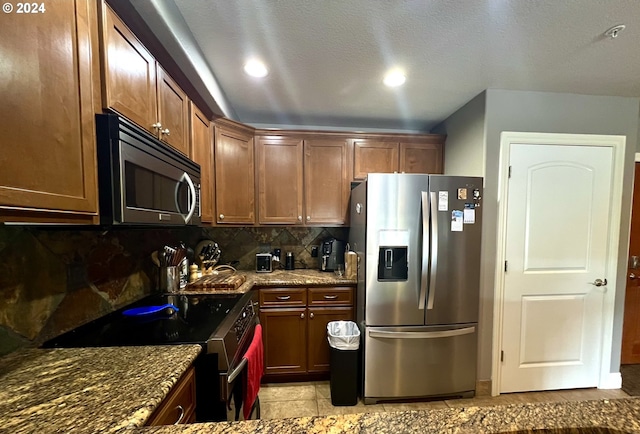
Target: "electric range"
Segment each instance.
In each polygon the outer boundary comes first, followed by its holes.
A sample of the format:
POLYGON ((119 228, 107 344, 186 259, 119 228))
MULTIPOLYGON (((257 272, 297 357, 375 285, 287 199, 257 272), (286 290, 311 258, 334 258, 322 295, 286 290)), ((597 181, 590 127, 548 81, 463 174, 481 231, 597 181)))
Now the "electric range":
POLYGON ((156 345, 200 344, 204 350, 194 363, 196 370, 196 421, 218 421, 227 419, 226 405, 229 395, 230 385, 228 379, 240 362, 252 338, 257 318, 257 297, 252 290, 244 294, 161 294, 151 295, 44 343, 43 348, 98 347, 156 345), (125 311, 135 308, 166 305, 171 304, 178 309, 166 308, 155 313, 133 316, 125 315, 125 311))

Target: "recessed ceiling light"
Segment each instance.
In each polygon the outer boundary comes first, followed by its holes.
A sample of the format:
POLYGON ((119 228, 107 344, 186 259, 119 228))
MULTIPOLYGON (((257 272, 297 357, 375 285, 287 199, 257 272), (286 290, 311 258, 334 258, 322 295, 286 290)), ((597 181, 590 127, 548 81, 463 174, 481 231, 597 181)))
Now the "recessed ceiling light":
POLYGON ((244 71, 249 75, 253 77, 257 77, 259 78, 264 77, 268 74, 268 70, 264 63, 258 60, 250 60, 245 63, 244 67, 244 71))
POLYGON ((405 83, 406 77, 402 71, 398 70, 392 70, 386 74, 383 80, 384 84, 389 87, 395 87, 400 86, 405 83))

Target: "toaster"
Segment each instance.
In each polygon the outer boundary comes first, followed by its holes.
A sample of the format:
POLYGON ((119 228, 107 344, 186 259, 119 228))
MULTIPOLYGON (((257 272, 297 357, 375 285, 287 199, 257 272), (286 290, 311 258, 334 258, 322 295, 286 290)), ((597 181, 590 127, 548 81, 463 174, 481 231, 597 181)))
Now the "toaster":
POLYGON ((265 273, 272 272, 272 253, 257 253, 256 256, 256 272, 260 272, 265 273))

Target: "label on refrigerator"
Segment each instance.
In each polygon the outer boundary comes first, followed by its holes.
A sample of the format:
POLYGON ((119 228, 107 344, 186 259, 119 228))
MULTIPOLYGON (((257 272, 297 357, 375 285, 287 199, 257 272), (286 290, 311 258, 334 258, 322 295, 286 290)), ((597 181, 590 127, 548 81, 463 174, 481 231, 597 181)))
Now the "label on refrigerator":
POLYGON ((448 209, 448 191, 439 191, 438 194, 438 211, 447 211, 448 209))
POLYGON ((459 232, 463 231, 463 212, 459 210, 453 210, 452 212, 451 229, 452 232, 459 232))
POLYGON ((471 203, 466 203, 463 215, 463 223, 466 224, 474 224, 475 222, 475 204, 471 203))
POLYGON ((457 196, 459 200, 466 200, 467 198, 467 189, 465 188, 458 188, 458 192, 457 196))

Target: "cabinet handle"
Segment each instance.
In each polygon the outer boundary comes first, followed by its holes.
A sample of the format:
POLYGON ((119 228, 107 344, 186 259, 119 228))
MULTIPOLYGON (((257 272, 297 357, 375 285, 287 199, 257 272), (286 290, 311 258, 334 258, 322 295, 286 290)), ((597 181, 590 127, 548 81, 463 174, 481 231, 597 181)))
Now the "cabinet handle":
POLYGON ((182 421, 184 417, 185 413, 184 409, 181 405, 177 405, 176 408, 176 409, 180 411, 180 414, 177 420, 174 424, 175 425, 180 424, 182 421))
POLYGON ((161 130, 161 134, 169 136, 170 134, 170 130, 168 129, 163 129, 165 130, 161 130))
POLYGON ((302 221, 302 216, 300 216, 302 215, 298 216, 298 221, 302 221))
POLYGON ((330 300, 334 300, 338 298, 338 295, 324 295, 324 299, 330 300))
POLYGON ((312 312, 310 312, 309 317, 311 319, 315 318, 314 317, 314 313, 312 312))
POLYGON ((286 295, 284 296, 277 296, 276 298, 279 300, 288 300, 292 297, 290 295, 286 295))
POLYGON ((162 127, 161 123, 157 122, 151 125, 152 128, 157 130, 162 128, 162 127))
POLYGON ((225 218, 224 214, 220 214, 219 216, 220 220, 223 220, 225 218))
POLYGON ((311 219, 312 218, 308 215, 306 218, 307 221, 310 221, 311 219))
POLYGON ((301 313, 300 316, 301 319, 304 319, 305 315, 304 313, 301 313))

